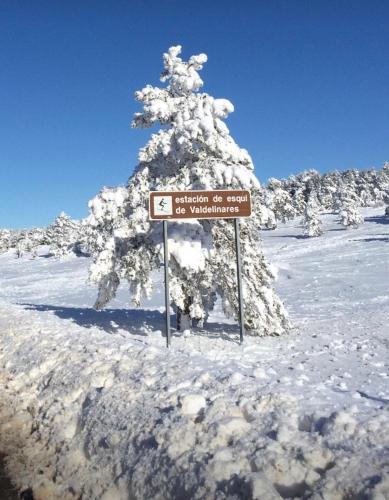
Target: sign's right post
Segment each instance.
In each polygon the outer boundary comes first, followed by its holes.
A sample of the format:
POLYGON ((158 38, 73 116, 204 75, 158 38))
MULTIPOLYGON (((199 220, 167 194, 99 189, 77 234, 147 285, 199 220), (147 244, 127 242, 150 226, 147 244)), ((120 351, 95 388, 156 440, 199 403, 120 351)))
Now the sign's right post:
POLYGON ((244 326, 244 308, 242 286, 242 275, 241 254, 240 247, 239 224, 239 218, 234 218, 235 236, 236 260, 237 266, 237 270, 238 292, 239 314, 240 332, 240 343, 242 343, 244 338, 245 331, 244 326))
POLYGON ((165 310, 166 332, 166 343, 167 347, 170 347, 171 339, 170 316, 170 305, 169 282, 169 252, 168 247, 167 224, 167 220, 163 220, 163 230, 164 252, 164 275, 165 281, 165 310))

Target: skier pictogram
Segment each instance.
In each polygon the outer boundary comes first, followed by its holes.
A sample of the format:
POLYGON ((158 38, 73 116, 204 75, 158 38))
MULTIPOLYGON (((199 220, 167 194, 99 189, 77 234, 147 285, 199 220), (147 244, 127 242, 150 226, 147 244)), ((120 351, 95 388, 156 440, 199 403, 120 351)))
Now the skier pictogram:
POLYGON ((162 212, 163 210, 164 212, 164 209, 167 204, 164 198, 162 198, 159 204, 158 204, 162 212))
POLYGON ((172 200, 172 196, 168 196, 164 195, 166 196, 155 196, 153 200, 154 213, 155 215, 164 216, 169 216, 173 214, 172 200))

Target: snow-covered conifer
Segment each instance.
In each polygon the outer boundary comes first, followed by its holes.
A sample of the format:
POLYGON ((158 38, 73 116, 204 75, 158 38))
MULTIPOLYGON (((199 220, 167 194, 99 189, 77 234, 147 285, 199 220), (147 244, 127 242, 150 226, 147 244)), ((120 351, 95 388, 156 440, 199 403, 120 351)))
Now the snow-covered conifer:
POLYGON ((11 247, 11 233, 9 230, 5 229, 0 229, 0 253, 3 253, 8 251, 11 247))
POLYGON ((13 246, 15 249, 16 256, 17 258, 21 258, 24 254, 29 253, 31 250, 31 241, 29 237, 28 233, 25 229, 20 231, 19 230, 15 236, 13 246))
POLYGON ((259 225, 260 229, 264 229, 273 230, 277 228, 277 222, 275 214, 272 208, 272 197, 268 189, 262 187, 257 190, 257 195, 253 198, 252 209, 255 213, 259 221, 259 225))
POLYGON ((73 220, 62 211, 59 216, 55 219, 54 223, 47 227, 46 237, 50 245, 51 251, 55 256, 60 258, 73 252, 77 253, 80 236, 80 225, 79 221, 73 220))
POLYGON ((381 194, 382 199, 385 204, 389 205, 389 162, 385 162, 385 163, 379 174, 379 178, 378 183, 381 194))
MULTIPOLYGON (((199 91, 203 84, 199 72, 208 57, 204 54, 193 56, 187 62, 180 59, 181 47, 177 45, 164 54, 164 71, 160 79, 168 85, 162 88, 148 85, 136 94, 136 98, 143 106, 143 111, 135 114, 132 126, 142 128, 154 126, 159 123, 162 127, 139 152, 139 164, 126 187, 110 193, 112 200, 107 200, 107 192, 101 193, 89 204, 94 227, 100 228, 102 241, 90 271, 91 279, 100 285, 96 307, 103 307, 114 295, 121 279, 128 280, 134 304, 138 304, 142 295, 150 295, 152 288, 151 271, 160 267, 163 253, 162 223, 148 220, 148 191, 235 189, 251 189, 254 199, 259 196, 260 186, 253 172, 253 163, 248 153, 236 144, 223 120, 235 109, 227 99, 216 99, 199 91)), ((175 308, 188 318, 203 321, 214 307, 217 296, 221 296, 224 312, 230 316, 237 315, 237 295, 233 221, 220 219, 169 222, 168 233, 170 260, 169 264, 171 301, 175 308)), ((255 213, 251 218, 242 220, 240 234, 243 254, 245 317, 246 325, 253 335, 281 334, 288 325, 284 309, 272 288, 273 274, 260 249, 259 227, 261 222, 255 213)))
POLYGON ((304 190, 300 188, 293 191, 292 196, 292 204, 296 215, 305 213, 304 212, 306 207, 306 204, 304 190))
POLYGON ((296 211, 293 205, 292 197, 286 189, 284 189, 282 182, 279 180, 274 178, 270 178, 267 186, 269 190, 271 195, 272 205, 272 209, 277 219, 278 220, 284 222, 295 217, 296 215, 296 211))
POLYGON ((46 228, 36 227, 27 231, 28 235, 29 243, 28 247, 32 257, 35 258, 37 255, 39 247, 43 245, 47 244, 47 237, 46 228))
POLYGON ((315 195, 311 195, 306 206, 304 211, 303 224, 303 232, 305 236, 310 237, 315 237, 320 236, 323 232, 321 226, 321 221, 319 217, 319 209, 317 200, 315 195))
POLYGON ((354 229, 364 222, 364 220, 360 212, 358 207, 358 203, 355 196, 347 191, 341 195, 340 200, 340 208, 339 213, 341 220, 341 224, 345 226, 347 229, 352 228, 354 229))

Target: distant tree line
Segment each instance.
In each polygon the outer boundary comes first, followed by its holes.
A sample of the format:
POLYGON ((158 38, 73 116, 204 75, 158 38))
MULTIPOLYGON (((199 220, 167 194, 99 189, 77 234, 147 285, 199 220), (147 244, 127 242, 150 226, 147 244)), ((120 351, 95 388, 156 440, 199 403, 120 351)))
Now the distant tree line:
MULTIPOLYGON (((347 228, 355 228, 364 222, 360 212, 360 207, 378 207, 387 205, 384 213, 389 214, 389 161, 381 169, 377 169, 337 171, 321 174, 315 170, 310 170, 280 180, 271 178, 266 186, 256 188, 253 198, 253 211, 257 213, 261 229, 275 229, 280 222, 285 222, 302 216, 303 234, 309 237, 318 236, 323 232, 320 214, 331 212, 339 214, 339 222, 347 228)), ((12 250, 17 258, 27 254, 36 258, 39 246, 47 245, 52 256, 60 258, 70 254, 81 256, 95 255, 101 252, 106 234, 112 232, 110 226, 116 218, 126 195, 124 186, 115 188, 104 188, 96 198, 90 202, 91 215, 81 221, 73 219, 63 212, 49 226, 18 230, 0 229, 0 254, 12 250), (100 210, 99 217, 95 217, 96 210, 100 210)))

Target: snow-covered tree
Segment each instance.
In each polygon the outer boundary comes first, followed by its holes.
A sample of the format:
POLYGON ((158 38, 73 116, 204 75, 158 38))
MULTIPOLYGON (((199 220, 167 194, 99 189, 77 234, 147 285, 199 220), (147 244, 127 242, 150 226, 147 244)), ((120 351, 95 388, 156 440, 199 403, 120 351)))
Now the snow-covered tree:
POLYGON ((379 179, 378 181, 379 189, 382 194, 382 198, 383 202, 387 205, 389 205, 389 162, 385 162, 385 163, 379 174, 379 179))
POLYGON ((354 229, 364 222, 364 220, 360 212, 358 207, 358 203, 355 196, 346 191, 340 197, 340 206, 339 213, 341 222, 347 229, 352 228, 354 229))
POLYGON ((277 219, 278 220, 284 222, 295 217, 296 215, 296 211, 293 205, 293 201, 291 196, 289 192, 283 187, 283 183, 279 180, 274 178, 270 178, 268 184, 268 189, 271 195, 272 209, 277 219))
POLYGON ((305 196, 304 189, 300 188, 292 191, 292 204, 296 215, 305 213, 304 212, 306 207, 306 201, 305 196))
POLYGON ((17 258, 21 258, 24 254, 29 253, 31 250, 32 245, 27 231, 25 230, 21 230, 16 233, 14 239, 13 246, 15 249, 16 256, 17 258))
POLYGON ((323 232, 321 226, 321 221, 319 217, 319 209, 316 197, 313 195, 311 195, 306 206, 304 211, 303 222, 303 234, 308 237, 315 237, 320 236, 323 232))
POLYGON ((5 229, 0 229, 0 253, 3 253, 8 251, 11 247, 11 233, 9 230, 5 229))
POLYGON ((47 244, 47 228, 36 227, 31 229, 27 231, 27 234, 29 242, 28 247, 32 257, 36 257, 40 246, 47 244))
MULTIPOLYGON (((136 94, 136 98, 143 106, 143 111, 135 114, 132 126, 140 128, 150 127, 159 123, 162 127, 139 152, 139 163, 126 188, 101 192, 90 204, 92 225, 100 230, 101 238, 90 273, 91 280, 99 284, 99 292, 95 307, 102 308, 115 294, 121 279, 128 281, 134 303, 138 305, 142 295, 150 295, 152 288, 151 271, 160 267, 162 260, 162 223, 148 220, 148 191, 235 189, 251 189, 255 204, 260 192, 260 185, 253 172, 253 163, 248 153, 236 144, 223 120, 235 109, 227 99, 217 99, 199 91, 203 84, 199 72, 208 57, 204 54, 193 56, 186 62, 180 58, 181 46, 171 47, 164 57, 164 71, 160 79, 168 85, 162 88, 148 85, 136 94)), ((214 307, 218 294, 221 298, 224 311, 228 316, 237 316, 237 294, 233 221, 222 219, 169 222, 168 232, 170 261, 169 265, 171 302, 178 312, 188 318, 203 321, 214 307)), ((272 288, 273 274, 261 251, 259 234, 260 218, 256 212, 252 217, 241 221, 240 237, 242 246, 244 282, 245 324, 253 335, 280 334, 289 326, 283 306, 272 288)))
POLYGON ((52 253, 57 257, 62 257, 71 253, 78 253, 80 236, 80 225, 79 221, 73 220, 62 211, 59 216, 55 219, 54 223, 48 226, 46 234, 47 241, 49 242, 52 253))
POLYGON ((272 208, 272 196, 268 190, 262 187, 256 191, 256 195, 253 200, 252 209, 255 213, 258 218, 259 222, 259 228, 262 229, 274 230, 277 226, 277 222, 275 214, 272 208))
POLYGON ((317 194, 318 199, 320 207, 324 210, 328 210, 336 213, 335 205, 335 201, 336 193, 340 191, 339 186, 341 182, 341 174, 337 171, 333 171, 335 172, 326 173, 321 177, 320 188, 317 194))
POLYGON ((334 171, 320 175, 316 170, 309 170, 282 180, 271 180, 268 186, 269 191, 274 199, 274 208, 277 218, 287 219, 304 213, 305 205, 311 195, 315 195, 321 210, 339 211, 340 195, 347 191, 357 204, 364 207, 374 207, 389 203, 389 163, 385 163, 381 170, 374 169, 360 170, 353 169, 342 172, 334 171), (290 210, 290 202, 293 206, 294 214, 290 210), (285 191, 290 198, 284 196, 285 191), (277 191, 277 196, 273 195, 277 191))

